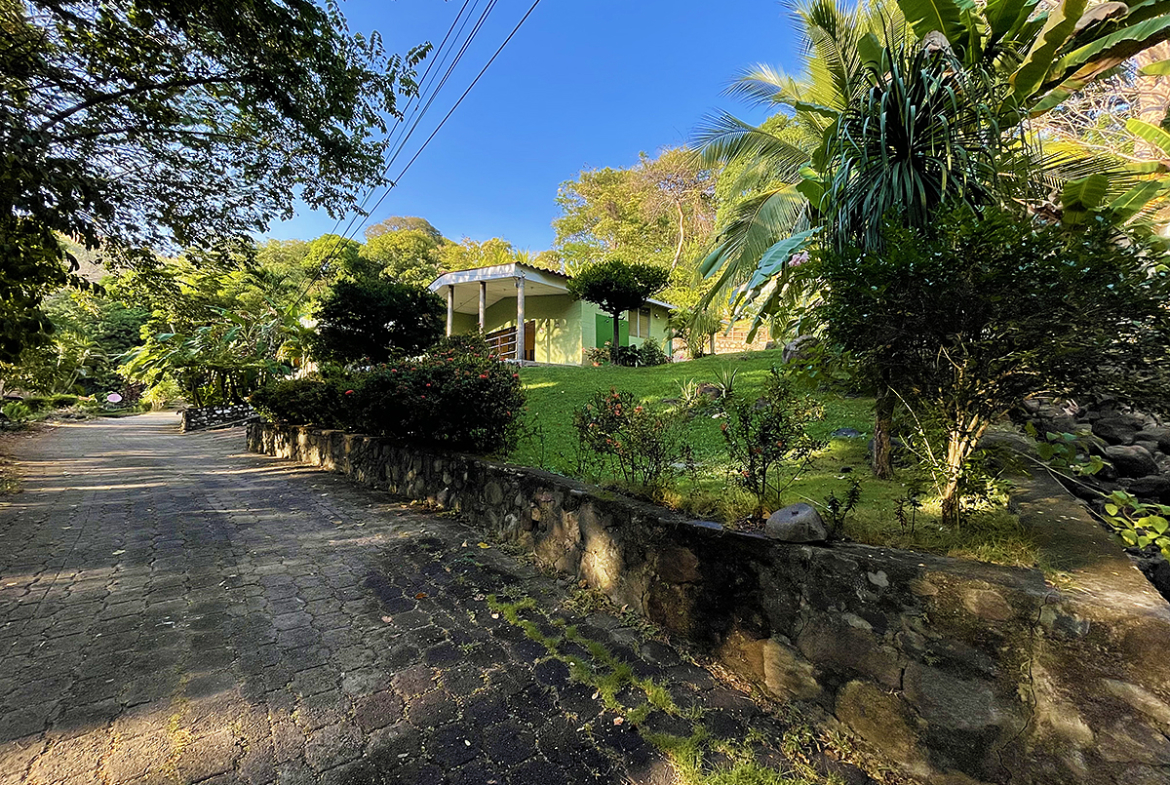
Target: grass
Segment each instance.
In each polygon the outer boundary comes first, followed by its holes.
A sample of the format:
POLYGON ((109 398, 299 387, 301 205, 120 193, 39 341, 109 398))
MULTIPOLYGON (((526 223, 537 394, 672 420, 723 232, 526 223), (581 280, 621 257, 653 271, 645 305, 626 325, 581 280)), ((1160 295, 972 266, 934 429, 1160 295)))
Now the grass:
MULTIPOLYGON (((931 488, 929 478, 920 470, 906 467, 891 481, 877 480, 868 469, 867 447, 872 431, 873 399, 828 392, 814 392, 824 409, 824 418, 809 428, 810 434, 829 443, 780 498, 768 500, 772 509, 801 501, 822 505, 830 493, 843 499, 855 477, 861 484, 861 501, 845 522, 844 535, 858 542, 1018 566, 1035 566, 1039 548, 1002 504, 976 512, 960 530, 940 526, 937 500, 924 496, 913 530, 900 524, 895 510, 912 487, 931 488), (832 438, 832 432, 847 427, 863 433, 860 437, 832 438)), ((629 391, 645 405, 678 398, 683 383, 716 382, 720 375, 736 369, 735 390, 750 398, 761 394, 771 368, 782 363, 780 350, 723 355, 650 368, 602 367, 526 367, 520 373, 528 400, 528 421, 532 431, 508 459, 568 476, 578 476, 577 446, 571 418, 594 393, 614 388, 629 391)), ((698 465, 694 477, 680 477, 664 495, 663 503, 692 515, 733 526, 754 506, 754 500, 730 480, 726 449, 720 426, 725 421, 707 416, 692 420, 687 435, 698 465)))

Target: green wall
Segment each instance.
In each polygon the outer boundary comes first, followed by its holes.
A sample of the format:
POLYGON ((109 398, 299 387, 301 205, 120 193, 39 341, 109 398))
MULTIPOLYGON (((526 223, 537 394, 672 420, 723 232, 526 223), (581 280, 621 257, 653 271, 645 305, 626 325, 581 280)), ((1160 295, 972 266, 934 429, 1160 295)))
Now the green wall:
MULTIPOLYGON (((535 361, 543 363, 578 365, 584 362, 583 349, 596 347, 611 339, 612 331, 608 317, 591 303, 574 300, 566 294, 531 296, 525 298, 525 321, 536 321, 535 361), (604 324, 599 337, 598 325, 603 319, 604 324)), ((485 315, 485 333, 516 326, 516 303, 514 299, 500 300, 488 308, 485 315)), ((663 346, 667 329, 666 309, 651 305, 651 338, 663 346)), ((456 334, 472 333, 478 329, 478 314, 455 313, 454 330, 456 334)), ((628 321, 623 319, 621 323, 622 342, 640 345, 646 338, 628 338, 628 321)))

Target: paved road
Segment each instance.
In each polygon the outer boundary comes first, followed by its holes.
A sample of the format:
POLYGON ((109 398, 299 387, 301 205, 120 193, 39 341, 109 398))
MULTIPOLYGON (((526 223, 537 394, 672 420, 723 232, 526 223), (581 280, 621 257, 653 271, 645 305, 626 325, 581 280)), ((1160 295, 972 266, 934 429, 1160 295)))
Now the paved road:
MULTIPOLYGON (((0 500, 0 783, 462 783, 668 783, 674 769, 639 729, 688 736, 701 724, 717 736, 741 738, 749 724, 778 742, 782 729, 742 696, 658 644, 647 644, 603 614, 578 617, 564 607, 567 591, 496 547, 480 547, 476 534, 453 519, 414 510, 330 475, 244 452, 240 430, 180 436, 175 416, 162 414, 66 425, 9 447, 20 464, 23 492, 0 500), (646 678, 669 688, 650 712, 646 678), (489 594, 516 605, 489 608, 489 594)), ((755 744, 755 755, 777 767, 785 762, 770 745, 755 744)))

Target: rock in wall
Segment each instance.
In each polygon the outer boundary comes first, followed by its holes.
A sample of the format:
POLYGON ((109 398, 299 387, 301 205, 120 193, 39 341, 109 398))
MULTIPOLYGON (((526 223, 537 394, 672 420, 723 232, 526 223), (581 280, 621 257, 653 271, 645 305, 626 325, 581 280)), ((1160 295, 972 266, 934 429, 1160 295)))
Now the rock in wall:
POLYGON ((189 408, 181 412, 180 430, 183 432, 194 431, 233 422, 238 422, 259 416, 249 404, 230 405, 195 408, 189 408))
POLYGON ((798 702, 830 725, 845 729, 905 774, 934 783, 1170 783, 1170 665, 1164 650, 1170 639, 1170 607, 1157 600, 1063 594, 1048 587, 1039 572, 850 544, 819 546, 782 543, 697 521, 548 473, 467 456, 417 453, 374 437, 254 423, 248 427, 248 449, 339 472, 363 484, 459 511, 473 526, 531 549, 540 565, 582 580, 678 635, 686 636, 774 697, 798 702))

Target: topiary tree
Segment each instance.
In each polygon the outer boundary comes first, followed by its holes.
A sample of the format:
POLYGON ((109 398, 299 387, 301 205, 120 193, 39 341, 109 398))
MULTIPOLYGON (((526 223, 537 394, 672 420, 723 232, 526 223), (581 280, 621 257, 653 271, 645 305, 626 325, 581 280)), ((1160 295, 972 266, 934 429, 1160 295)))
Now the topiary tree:
POLYGON ((312 354, 316 360, 346 363, 364 362, 377 363, 385 362, 397 352, 418 353, 436 343, 445 332, 445 305, 439 296, 422 287, 376 279, 341 281, 335 284, 314 312, 318 322, 316 334, 312 340, 312 354))
POLYGON ((613 339, 611 345, 611 355, 619 348, 619 318, 622 313, 640 307, 653 294, 664 288, 669 281, 669 270, 651 264, 627 262, 616 257, 586 266, 568 283, 568 291, 573 298, 589 301, 613 317, 613 339))

